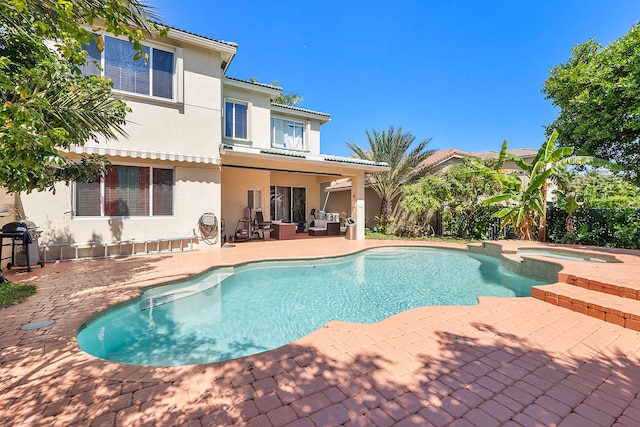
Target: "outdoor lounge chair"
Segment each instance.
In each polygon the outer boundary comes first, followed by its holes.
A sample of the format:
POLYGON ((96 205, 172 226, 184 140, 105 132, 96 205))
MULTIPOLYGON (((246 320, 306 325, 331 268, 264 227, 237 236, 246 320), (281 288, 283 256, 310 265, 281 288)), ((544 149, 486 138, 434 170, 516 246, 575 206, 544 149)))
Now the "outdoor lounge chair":
POLYGON ((253 229, 253 234, 259 238, 264 240, 265 238, 269 238, 271 234, 272 230, 271 221, 265 221, 262 211, 256 211, 253 229))
POLYGON ((314 220, 314 224, 313 226, 308 228, 308 234, 311 236, 326 236, 327 234, 327 221, 325 220, 314 220))

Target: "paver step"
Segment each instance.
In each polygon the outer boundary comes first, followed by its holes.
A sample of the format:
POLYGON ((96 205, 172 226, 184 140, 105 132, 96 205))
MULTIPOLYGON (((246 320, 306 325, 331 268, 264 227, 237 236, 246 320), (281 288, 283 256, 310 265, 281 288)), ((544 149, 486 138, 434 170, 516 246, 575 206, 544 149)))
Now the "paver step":
POLYGON ((559 282, 554 284, 532 287, 532 296, 543 301, 616 324, 633 330, 640 331, 640 300, 636 299, 637 293, 630 294, 628 298, 624 295, 608 293, 598 289, 590 289, 568 283, 559 282))
POLYGON ((632 299, 640 300, 640 289, 600 282, 598 281, 566 274, 560 273, 558 275, 558 281, 570 284, 582 288, 632 299))

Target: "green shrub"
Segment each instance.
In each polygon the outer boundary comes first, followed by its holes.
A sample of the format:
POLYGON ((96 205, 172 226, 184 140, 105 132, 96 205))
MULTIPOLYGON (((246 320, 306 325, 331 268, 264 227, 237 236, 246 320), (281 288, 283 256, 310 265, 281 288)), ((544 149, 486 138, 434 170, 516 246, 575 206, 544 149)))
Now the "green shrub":
MULTIPOLYGON (((611 208, 580 208, 573 213, 576 231, 573 237, 576 242, 585 245, 632 249, 640 249, 640 209, 632 208, 615 209, 611 208)), ((553 207, 548 209, 547 216, 547 237, 550 242, 564 243, 566 236, 565 223, 567 214, 563 210, 553 207)))

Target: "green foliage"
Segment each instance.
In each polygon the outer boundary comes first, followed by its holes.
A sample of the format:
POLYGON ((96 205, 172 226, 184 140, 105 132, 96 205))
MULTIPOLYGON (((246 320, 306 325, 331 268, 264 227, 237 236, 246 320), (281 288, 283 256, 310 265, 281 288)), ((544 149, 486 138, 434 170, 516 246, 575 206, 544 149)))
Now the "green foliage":
POLYGON ((402 208, 407 212, 414 214, 417 224, 425 227, 429 220, 429 214, 436 209, 442 213, 442 229, 460 238, 470 237, 475 238, 483 238, 493 221, 489 217, 485 218, 485 214, 489 210, 482 207, 482 200, 497 191, 498 187, 494 181, 480 174, 469 174, 479 170, 475 162, 465 158, 461 163, 452 166, 441 173, 427 175, 416 184, 403 187, 402 208))
POLYGON ((289 92, 285 93, 282 93, 274 99, 274 103, 279 104, 290 106, 297 106, 304 99, 301 95, 295 92, 289 92))
POLYGON ((574 183, 576 199, 581 206, 587 208, 614 208, 640 207, 640 187, 616 175, 593 170, 585 174, 580 174, 576 176, 574 183))
MULTIPOLYGON (((613 209, 607 208, 579 208, 573 214, 576 230, 573 235, 569 236, 573 242, 585 245, 633 249, 640 249, 640 209, 634 208, 613 209)), ((568 214, 560 208, 552 207, 549 210, 549 241, 564 243, 566 240, 564 223, 568 214)))
MULTIPOLYGON (((501 207, 497 206, 485 206, 480 204, 475 210, 455 212, 451 210, 447 209, 442 212, 441 221, 442 236, 458 238, 476 239, 480 240, 495 239, 500 237, 497 229, 495 216, 501 207)), ((513 238, 515 236, 511 227, 506 227, 503 231, 507 238, 513 238)))
POLYGON ((365 230, 365 235, 366 239, 377 240, 417 240, 421 241, 442 242, 452 242, 467 243, 477 241, 477 239, 467 238, 460 238, 460 239, 448 237, 447 238, 439 237, 428 236, 418 237, 411 237, 399 236, 394 234, 390 234, 378 232, 370 230, 365 230))
POLYGON ((9 282, 0 283, 0 308, 4 308, 22 302, 37 291, 35 285, 16 284, 9 282))
POLYGON ((603 160, 587 156, 571 156, 574 148, 568 147, 556 147, 555 143, 558 136, 557 132, 553 132, 551 136, 544 142, 533 160, 529 164, 519 157, 507 152, 507 141, 503 142, 499 160, 494 169, 478 164, 478 170, 467 175, 481 174, 492 179, 500 185, 502 192, 483 201, 485 205, 498 204, 504 207, 494 215, 501 219, 503 228, 508 225, 512 225, 519 239, 532 240, 533 236, 533 227, 538 224, 537 218, 541 218, 540 235, 542 241, 545 237, 546 203, 547 181, 570 165, 591 165, 615 169, 615 166, 603 160), (513 161, 524 171, 526 179, 519 175, 508 175, 500 172, 503 164, 506 159, 513 161))
POLYGON ((381 233, 385 234, 388 233, 390 227, 394 221, 394 217, 388 216, 376 215, 374 218, 377 224, 377 230, 381 233))
POLYGON ((387 162, 390 171, 374 173, 370 180, 370 186, 378 195, 381 199, 381 206, 380 217, 385 222, 389 222, 388 218, 392 216, 394 199, 402 194, 402 187, 416 183, 431 171, 421 166, 424 160, 432 154, 434 150, 427 150, 427 146, 432 139, 426 139, 413 146, 416 138, 412 133, 403 133, 402 128, 395 129, 391 125, 388 130, 380 133, 375 130, 371 133, 365 131, 369 143, 370 149, 366 150, 356 144, 347 142, 347 147, 353 151, 358 158, 380 162, 387 162))
POLYGON ((628 173, 640 183, 640 162, 638 140, 640 136, 640 68, 640 24, 636 24, 622 37, 604 48, 593 39, 573 47, 568 61, 551 69, 549 78, 545 81, 543 91, 559 110, 559 115, 548 128, 556 130, 559 135, 558 141, 563 145, 575 147, 577 153, 597 156, 623 165, 628 173))
POLYGON ((73 145, 83 145, 88 139, 111 138, 125 134, 123 128, 128 107, 122 101, 111 97, 111 81, 95 76, 81 76, 77 68, 84 63, 85 52, 81 46, 93 37, 101 47, 102 39, 86 29, 86 25, 96 31, 103 29, 114 34, 127 36, 138 52, 132 51, 132 57, 142 52, 141 40, 145 34, 166 33, 166 29, 160 30, 157 24, 150 23, 147 18, 157 16, 141 1, 56 0, 13 0, 0 3, 0 131, 0 185, 10 192, 40 190, 53 190, 55 182, 90 181, 103 174, 106 158, 99 156, 86 156, 74 161, 62 153, 73 145), (55 45, 55 50, 48 47, 51 42, 55 45))

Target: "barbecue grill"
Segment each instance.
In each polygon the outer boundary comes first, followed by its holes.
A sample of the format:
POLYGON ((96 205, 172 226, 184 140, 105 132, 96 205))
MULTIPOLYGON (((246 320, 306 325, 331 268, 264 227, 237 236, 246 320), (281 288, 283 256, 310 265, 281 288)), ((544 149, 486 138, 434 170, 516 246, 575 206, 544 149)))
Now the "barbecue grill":
POLYGON ((27 271, 31 272, 31 263, 38 264, 44 268, 44 263, 40 258, 38 239, 41 233, 33 222, 27 221, 19 221, 6 224, 1 228, 0 235, 0 261, 11 258, 9 263, 7 263, 7 268, 10 269, 14 266, 27 266, 27 271), (11 248, 11 257, 2 258, 2 248, 6 246, 11 248), (4 242, 9 239, 9 243, 4 242))

